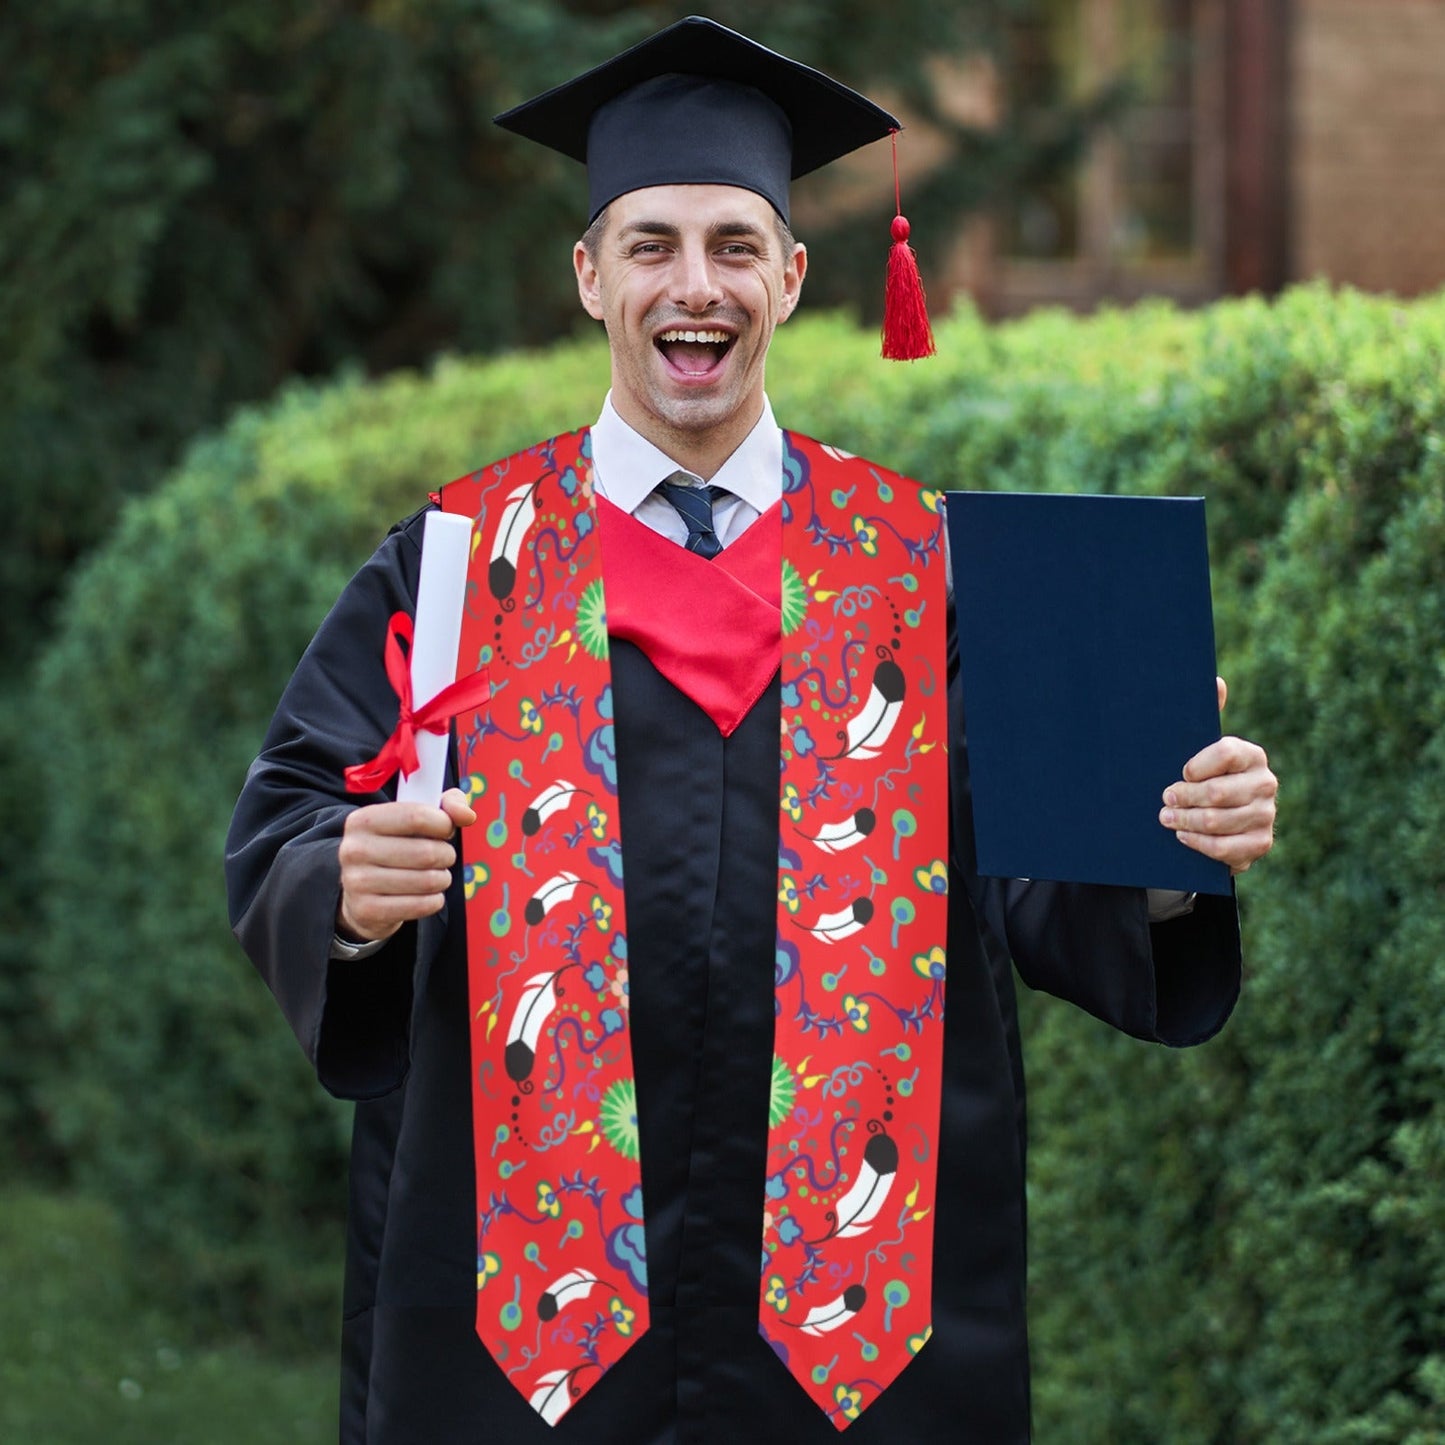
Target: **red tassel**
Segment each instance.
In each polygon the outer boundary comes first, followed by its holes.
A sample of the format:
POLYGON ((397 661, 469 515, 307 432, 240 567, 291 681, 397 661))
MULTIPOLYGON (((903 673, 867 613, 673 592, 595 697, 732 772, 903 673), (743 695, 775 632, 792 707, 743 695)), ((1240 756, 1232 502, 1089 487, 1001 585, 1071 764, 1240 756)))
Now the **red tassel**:
POLYGON ((885 359, 900 360, 918 359, 935 354, 936 348, 926 307, 926 300, 915 254, 908 242, 909 222, 899 214, 892 223, 893 244, 888 259, 882 338, 882 355, 885 359))
POLYGON ((895 130, 892 134, 896 213, 892 225, 893 244, 888 259, 882 332, 882 357, 894 360, 914 360, 935 354, 936 348, 927 312, 925 295, 914 251, 908 243, 910 224, 901 213, 895 130))

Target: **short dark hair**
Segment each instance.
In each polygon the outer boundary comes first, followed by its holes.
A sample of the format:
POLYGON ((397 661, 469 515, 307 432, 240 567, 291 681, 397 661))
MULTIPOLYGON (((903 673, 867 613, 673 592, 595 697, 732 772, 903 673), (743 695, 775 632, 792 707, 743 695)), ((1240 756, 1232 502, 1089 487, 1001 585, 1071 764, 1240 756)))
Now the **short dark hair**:
POLYGON ((608 221, 609 207, 603 207, 589 225, 581 237, 581 243, 590 262, 595 265, 602 238, 608 221))

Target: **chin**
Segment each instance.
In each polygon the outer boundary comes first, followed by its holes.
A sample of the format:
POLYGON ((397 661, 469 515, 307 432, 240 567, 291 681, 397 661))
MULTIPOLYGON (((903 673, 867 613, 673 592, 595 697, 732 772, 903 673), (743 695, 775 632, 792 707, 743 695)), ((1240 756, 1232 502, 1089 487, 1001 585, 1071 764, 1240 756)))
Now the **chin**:
POLYGON ((676 400, 655 409, 664 421, 675 430, 690 432, 706 432, 724 424, 739 410, 736 399, 700 398, 676 400))

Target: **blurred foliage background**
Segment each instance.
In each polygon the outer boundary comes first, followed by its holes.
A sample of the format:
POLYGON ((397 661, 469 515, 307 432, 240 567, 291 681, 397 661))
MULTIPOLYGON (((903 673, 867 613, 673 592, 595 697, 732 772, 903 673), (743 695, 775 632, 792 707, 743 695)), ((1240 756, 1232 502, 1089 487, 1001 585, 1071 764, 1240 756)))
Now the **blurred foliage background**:
MULTIPOLYGON (((387 0, 323 3, 60 0, 0 14, 0 431, 9 522, 0 592, 0 908, 0 1438, 20 1441, 323 1440, 332 1434, 347 1118, 314 1084, 281 1018, 227 934, 218 860, 231 805, 279 691, 318 619, 382 532, 440 480, 594 415, 606 378, 605 346, 578 326, 567 258, 579 222, 580 173, 492 132, 489 115, 686 12, 657 4, 387 0)), ((1220 646, 1232 729, 1263 738, 1285 783, 1277 852, 1241 885, 1250 973, 1238 1016, 1219 1041, 1180 1056, 1140 1047, 1041 999, 1025 1009, 1032 1109, 1031 1243, 1037 1439, 1142 1445, 1445 1441, 1445 914, 1445 297, 1404 304, 1315 288, 1185 315, 1162 306, 988 327, 964 307, 939 323, 940 357, 920 367, 882 367, 871 326, 828 306, 876 293, 892 197, 884 175, 879 215, 815 238, 805 314, 777 334, 769 390, 785 422, 944 486, 1207 495, 1220 646)), ((1119 97, 1104 94, 1021 135, 978 135, 938 115, 921 54, 990 46, 1014 5, 737 4, 709 12, 854 81, 881 82, 949 131, 960 156, 906 204, 921 244, 1002 188, 1061 165, 1119 97)))

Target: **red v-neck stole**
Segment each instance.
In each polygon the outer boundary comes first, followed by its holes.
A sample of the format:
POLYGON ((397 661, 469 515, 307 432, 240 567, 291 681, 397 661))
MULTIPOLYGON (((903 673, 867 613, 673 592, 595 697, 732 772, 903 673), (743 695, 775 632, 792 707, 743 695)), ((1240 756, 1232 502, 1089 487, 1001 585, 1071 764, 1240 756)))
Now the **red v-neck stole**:
POLYGON ((604 571, 604 589, 608 633, 638 645, 660 673, 706 711, 725 737, 731 734, 753 706, 779 666, 781 651, 781 582, 782 548, 781 503, 776 503, 711 561, 691 553, 608 501, 598 497, 596 509, 604 571))

